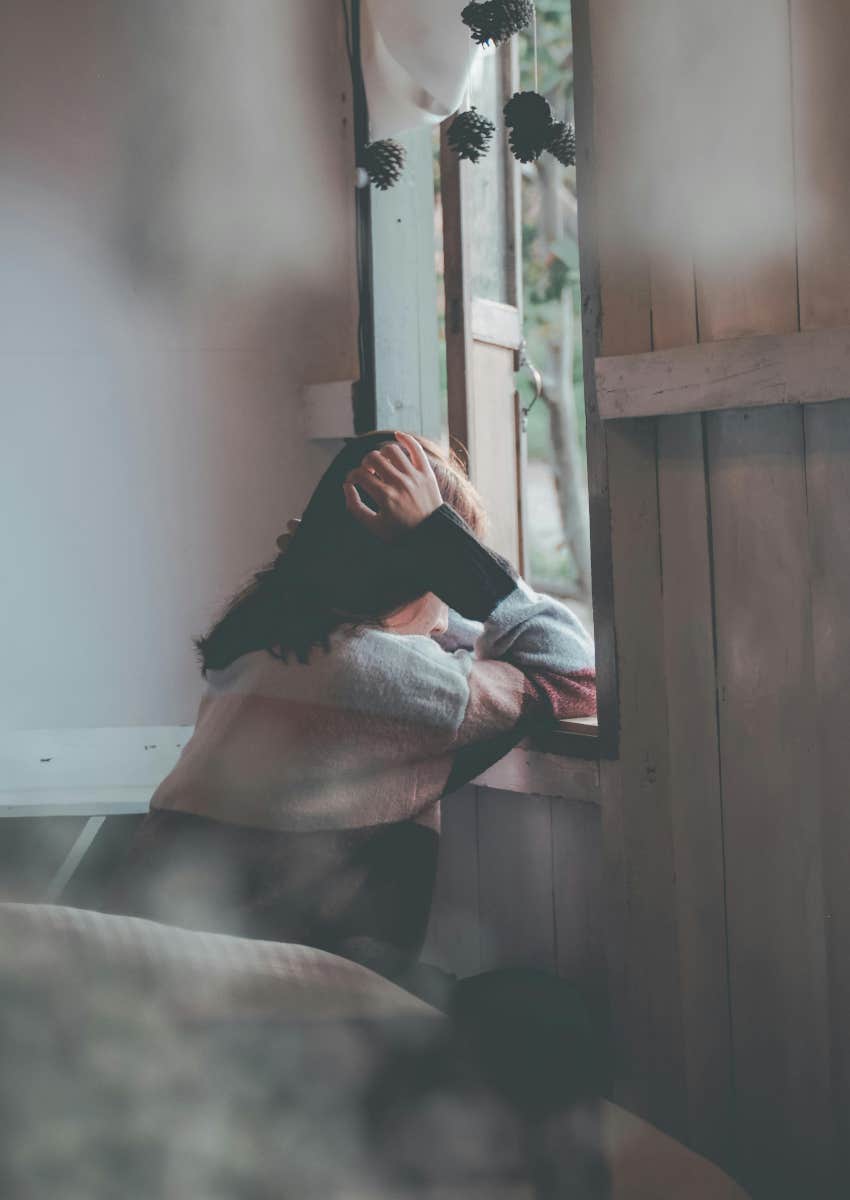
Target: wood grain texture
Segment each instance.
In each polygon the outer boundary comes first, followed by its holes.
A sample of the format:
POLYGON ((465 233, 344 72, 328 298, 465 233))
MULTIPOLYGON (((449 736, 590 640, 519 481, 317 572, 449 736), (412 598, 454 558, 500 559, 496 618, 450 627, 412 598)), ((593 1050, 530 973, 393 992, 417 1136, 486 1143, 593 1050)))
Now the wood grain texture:
MULTIPOLYGON (((619 706, 619 761, 600 763, 607 917, 606 931, 612 1010, 618 1056, 615 1098, 679 1136, 685 1132, 686 1113, 667 735, 667 707, 661 598, 655 426, 626 420, 604 429, 613 581, 613 627, 616 650, 619 706)), ((650 209, 652 181, 643 143, 635 143, 637 115, 646 97, 636 58, 654 19, 649 5, 617 2, 586 9, 592 65, 594 230, 598 249, 601 322, 596 349, 600 355, 619 355, 651 350, 651 243, 636 227, 650 209)))
POLYGON ((551 807, 555 937, 555 948, 558 973, 577 984, 593 1002, 604 1006, 607 988, 603 922, 604 909, 601 817, 599 808, 569 801, 553 801, 551 807))
POLYGON ((797 330, 796 247, 791 100, 790 37, 787 0, 715 0, 710 6, 687 0, 678 6, 683 37, 686 22, 693 40, 687 43, 691 58, 683 62, 683 89, 690 121, 688 150, 693 249, 701 342, 797 330))
POLYGON ((613 1015, 623 1041, 622 1070, 616 1097, 678 1137, 686 1132, 686 1096, 673 842, 659 539, 655 427, 650 423, 622 422, 608 434, 615 611, 621 715, 619 761, 599 763, 610 917, 609 940, 613 1015))
POLYGON ((520 560, 520 513, 514 370, 514 349, 474 340, 472 345, 471 384, 468 400, 468 443, 471 480, 483 499, 487 514, 489 529, 484 539, 486 544, 515 564, 520 560))
POLYGON ((732 1071, 726 952, 725 880, 722 806, 717 738, 714 621, 702 421, 699 416, 668 417, 659 422, 658 439, 659 514, 663 578, 662 599, 665 674, 668 693, 669 763, 681 996, 687 1082, 688 1138, 694 1148, 725 1165, 730 1163, 732 1112, 732 1071))
POLYGON ((553 898, 551 802, 548 797, 525 796, 483 788, 479 792, 479 896, 481 924, 481 969, 515 966, 532 966, 554 971, 556 967, 553 898))
POLYGON ((841 0, 790 0, 793 61, 794 140, 796 164, 800 326, 804 331, 850 325, 850 222, 846 219, 850 200, 850 140, 847 133, 847 101, 848 95, 847 48, 850 43, 850 7, 841 0))
MULTIPOLYGON (((808 408, 804 416, 807 498, 812 569, 812 600, 817 718, 822 787, 822 833, 832 1044, 833 1100, 844 1190, 850 1190, 850 958, 850 891, 847 886, 847 865, 850 860, 850 807, 847 802, 850 773, 850 618, 850 402, 808 408)), ((846 67, 846 50, 850 37, 850 7, 841 0, 791 0, 795 149, 797 169, 798 251, 800 328, 817 329, 850 324, 850 227, 846 218, 850 201, 850 141, 846 133, 850 82, 846 67)))
MULTIPOLYGON (((668 698, 667 725, 679 978, 686 1087, 687 1135, 690 1146, 720 1162, 730 1163, 732 1112, 732 1071, 726 960, 722 812, 717 741, 714 624, 703 431, 699 415, 661 418, 657 423, 657 471, 664 670, 668 698)), ((694 210, 687 169, 691 148, 680 123, 679 106, 670 98, 688 96, 688 58, 667 48, 654 64, 649 110, 645 115, 654 133, 646 156, 655 186, 646 216, 651 243, 650 282, 653 352, 643 358, 665 361, 671 348, 696 345, 698 337, 695 280, 689 219, 694 210)), ((682 38, 680 0, 666 0, 653 11, 662 23, 661 36, 679 43, 682 38)), ((599 393, 601 411, 606 399, 599 393)))
MULTIPOLYGON (((719 739, 723 798, 729 976, 735 1089, 736 1157, 743 1178, 773 1191, 794 1187, 818 1194, 828 1174, 832 1152, 823 891, 820 858, 819 779, 814 718, 812 629, 802 413, 797 409, 768 408, 756 411, 708 414, 706 421, 712 527, 719 695, 719 739)), ((791 91, 790 34, 787 8, 767 0, 758 0, 746 14, 746 36, 730 42, 726 64, 736 80, 730 96, 758 122, 770 116, 770 133, 739 148, 747 167, 726 180, 733 200, 738 199, 744 231, 758 248, 727 273, 707 251, 696 261, 701 341, 752 334, 789 334, 797 330, 797 287, 791 91), (769 200, 770 244, 764 243, 750 190, 752 177, 769 200), (757 71, 760 86, 743 95, 746 71, 757 71)))
POLYGON ((483 787, 519 793, 518 801, 522 794, 544 795, 565 798, 579 803, 599 804, 599 763, 572 759, 531 749, 528 742, 522 743, 476 777, 474 783, 483 787))
POLYGON ((443 800, 441 807, 442 823, 437 875, 432 908, 422 960, 459 976, 471 975, 480 969, 478 824, 477 789, 470 784, 443 800))
POLYGON ((601 416, 605 419, 686 413, 788 404, 806 405, 841 399, 850 395, 850 327, 733 339, 651 353, 596 359, 596 384, 601 416))
POLYGON ((431 128, 405 132, 398 139, 407 152, 406 168, 396 187, 383 191, 371 189, 372 269, 374 291, 376 428, 398 428, 438 438, 441 424, 438 369, 437 290, 433 240, 433 176, 431 128))
POLYGON ((738 1161, 744 1177, 778 1189, 791 1185, 820 1196, 832 1149, 823 890, 821 872, 820 783, 814 703, 809 551, 800 410, 772 410, 759 413, 736 413, 710 418, 709 435, 718 642, 719 718, 724 815, 729 961, 735 1072, 738 1161))
POLYGON ((829 973, 833 1084, 833 1105, 838 1124, 837 1137, 844 1181, 850 1181, 850 929, 850 891, 846 880, 850 857, 850 783, 850 739, 847 734, 850 717, 850 473, 850 400, 839 404, 813 408, 805 414, 807 505, 812 563, 812 608, 816 690, 815 711, 820 761, 823 870, 825 894, 825 920, 829 973))

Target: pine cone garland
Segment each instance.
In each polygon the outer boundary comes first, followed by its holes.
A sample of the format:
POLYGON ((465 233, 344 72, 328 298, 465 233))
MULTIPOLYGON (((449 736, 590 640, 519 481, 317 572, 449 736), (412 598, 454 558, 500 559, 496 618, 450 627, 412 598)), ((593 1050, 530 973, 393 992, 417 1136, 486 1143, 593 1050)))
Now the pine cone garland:
POLYGON ((363 150, 361 158, 361 164, 368 174, 370 181, 380 189, 385 190, 394 185, 401 175, 406 157, 406 151, 400 144, 392 139, 384 139, 367 144, 363 150))
POLYGON ((558 121, 552 124, 550 140, 546 148, 555 158, 565 166, 575 165, 576 159, 576 147, 575 130, 573 124, 558 121))
POLYGON ((481 156, 487 153, 492 138, 495 131, 495 124, 478 112, 475 106, 471 106, 470 110, 458 114, 449 127, 447 134, 448 143, 461 159, 466 159, 474 163, 478 162, 481 156))
POLYGON ((534 0, 486 0, 482 3, 469 2, 461 13, 462 21, 471 29, 473 40, 480 45, 491 41, 497 44, 508 39, 511 35, 525 28, 532 21, 534 14, 534 0))
POLYGON ((520 162, 530 162, 537 158, 548 146, 552 137, 553 121, 550 105, 544 97, 533 91, 516 92, 505 104, 503 111, 506 125, 511 128, 509 142, 512 153, 520 162))

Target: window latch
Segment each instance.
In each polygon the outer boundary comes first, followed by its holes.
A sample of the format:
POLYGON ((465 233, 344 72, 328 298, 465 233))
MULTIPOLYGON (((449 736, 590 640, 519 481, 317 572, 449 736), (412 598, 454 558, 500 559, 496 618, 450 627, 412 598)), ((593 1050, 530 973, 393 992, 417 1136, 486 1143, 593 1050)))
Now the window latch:
POLYGON ((518 370, 526 367, 531 375, 534 387, 534 395, 529 405, 521 408, 521 429, 524 434, 527 430, 527 421, 528 415, 534 405, 543 393, 543 383, 542 374, 532 361, 528 355, 526 341, 523 337, 518 350, 518 370))

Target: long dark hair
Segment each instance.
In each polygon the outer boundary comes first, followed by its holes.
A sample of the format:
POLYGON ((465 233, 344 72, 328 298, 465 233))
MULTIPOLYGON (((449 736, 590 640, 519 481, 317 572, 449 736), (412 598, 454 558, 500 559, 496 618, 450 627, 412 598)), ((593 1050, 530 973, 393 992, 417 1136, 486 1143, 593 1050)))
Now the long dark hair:
MULTIPOLYGON (((342 624, 352 624, 352 632, 365 625, 381 625, 383 617, 422 594, 399 569, 390 544, 373 535, 347 510, 342 484, 348 472, 359 464, 366 453, 394 439, 394 430, 380 430, 348 438, 317 484, 294 535, 274 560, 264 565, 232 599, 205 637, 193 639, 204 676, 208 669, 222 669, 247 652, 263 649, 286 662, 293 651, 300 662, 307 663, 311 647, 320 645, 327 649, 329 634, 342 624)), ((470 481, 459 453, 421 435, 413 435, 423 448, 435 473, 441 495, 482 539, 486 531, 486 514, 480 497, 470 481)))

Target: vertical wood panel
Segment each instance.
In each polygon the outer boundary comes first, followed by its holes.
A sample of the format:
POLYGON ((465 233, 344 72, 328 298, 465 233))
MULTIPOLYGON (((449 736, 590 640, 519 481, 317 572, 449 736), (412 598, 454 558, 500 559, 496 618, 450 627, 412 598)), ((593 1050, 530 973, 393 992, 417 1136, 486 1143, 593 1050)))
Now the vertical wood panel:
MULTIPOLYGON (((809 528, 812 559, 812 590, 817 718, 821 761, 823 861, 826 902, 833 1075, 833 1097, 845 1190, 850 1188, 850 910, 847 865, 850 860, 850 806, 847 801, 850 768, 850 518, 850 401, 808 408, 804 414, 809 528)), ((850 37, 850 7, 842 0, 791 0, 798 228, 800 324, 804 330, 850 324, 850 140, 846 129, 850 87, 846 55, 850 37)))
POLYGON ((470 784, 442 800, 440 848, 434 898, 422 960, 462 977, 476 973, 480 968, 478 828, 478 810, 477 789, 470 784))
POLYGON ((382 192, 375 187, 370 191, 375 344, 375 428, 400 428, 438 439, 441 425, 438 367, 437 289, 433 229, 434 196, 431 128, 410 131, 397 138, 407 151, 406 169, 395 187, 382 192))
POLYGON ((547 797, 528 796, 482 788, 479 792, 479 846, 481 937, 481 969, 512 966, 532 966, 555 971, 553 897, 551 800, 547 797))
MULTIPOLYGON (((828 1042, 816 739, 812 708, 812 634, 802 415, 800 410, 765 409, 706 416, 719 685, 719 738, 723 803, 729 974, 734 1071, 737 1162, 744 1177, 773 1192, 820 1194, 830 1150, 828 1042)), ((696 229, 696 269, 700 341, 797 329, 796 242, 788 6, 775 0, 756 0, 744 7, 722 0, 716 12, 736 33, 719 43, 715 63, 725 79, 719 106, 708 107, 698 132, 709 160, 723 173, 722 209, 734 218, 729 237, 708 219, 696 229)))
POLYGON ((809 551, 800 409, 770 409, 710 416, 709 448, 717 610, 720 736, 724 810, 730 973, 735 1068, 738 1157, 744 1176, 778 1190, 794 1186, 799 1194, 821 1195, 831 1149, 823 900, 820 858, 819 781, 814 710, 809 551))
MULTIPOLYGON (((661 551, 664 666, 668 699, 667 712, 675 893, 687 1097, 688 1141, 694 1148, 720 1162, 730 1165, 731 1109, 731 1057, 726 946, 722 818, 717 737, 713 605, 702 419, 698 415, 659 419, 657 450, 659 529, 661 551)), ((687 52, 694 12, 680 0, 658 0, 654 6, 659 44, 643 118, 653 132, 646 154, 653 185, 646 221, 652 247, 650 268, 653 351, 694 344, 698 338, 691 221, 701 198, 693 195, 695 179, 687 168, 692 160, 694 131, 681 113, 682 97, 689 109, 696 98, 692 79, 693 59, 687 52)))
POLYGON ((558 798, 552 800, 552 845, 556 960, 559 974, 577 983, 592 1000, 603 1003, 606 992, 603 921, 603 870, 600 811, 597 805, 573 802, 558 798))
POLYGON ((489 530, 485 539, 488 545, 515 564, 520 558, 520 512, 519 483, 513 349, 474 340, 472 355, 472 375, 469 411, 469 431, 470 475, 484 502, 489 517, 489 530))
POLYGON ((619 762, 600 764, 607 882, 611 928, 609 935, 612 1004, 616 1026, 624 1042, 618 1095, 622 1102, 680 1137, 686 1133, 685 1079, 682 1038, 675 877, 673 854, 659 539, 655 422, 626 422, 607 433, 621 726, 619 762))
POLYGON ((791 101, 790 41, 787 0, 715 0, 710 6, 688 0, 681 6, 706 42, 702 51, 697 46, 693 64, 696 73, 689 113, 693 121, 690 161, 704 164, 705 175, 693 168, 693 183, 701 189, 694 197, 693 227, 700 341, 771 332, 788 332, 797 328, 796 249, 791 101))
POLYGON ((835 404, 811 407, 805 414, 809 531, 811 541, 816 701, 815 712, 819 736, 823 859, 829 972, 833 1073, 833 1104, 838 1124, 838 1144, 843 1157, 843 1178, 850 1189, 850 888, 847 883, 850 860, 850 737, 847 730, 850 725, 850 400, 835 404))
MULTIPOLYGON (((608 468, 616 650, 619 681, 620 761, 600 764, 607 901, 609 980, 618 1054, 616 1097, 675 1134, 684 1133, 684 1083, 667 740, 655 424, 625 421, 604 431, 608 468)), ((588 14, 593 72, 594 215, 598 245, 601 322, 599 352, 606 355, 651 349, 651 277, 649 243, 637 227, 649 210, 652 193, 648 165, 635 138, 645 97, 645 81, 638 76, 635 48, 643 45, 653 20, 651 5, 619 0, 605 5, 590 5, 588 14)))
POLYGON ((850 200, 850 146, 847 111, 850 88, 846 56, 850 43, 850 9, 844 0, 790 0, 792 23, 795 152, 797 189, 800 323, 803 330, 850 325, 850 222, 847 217, 850 200))
POLYGON ((717 735, 713 610, 702 423, 700 415, 663 418, 659 423, 659 497, 663 568, 663 599, 665 666, 669 698, 668 712, 676 894, 688 1099, 688 1140, 698 1151, 731 1166, 731 1056, 727 967, 723 829, 717 735))

